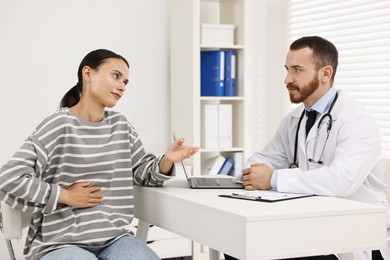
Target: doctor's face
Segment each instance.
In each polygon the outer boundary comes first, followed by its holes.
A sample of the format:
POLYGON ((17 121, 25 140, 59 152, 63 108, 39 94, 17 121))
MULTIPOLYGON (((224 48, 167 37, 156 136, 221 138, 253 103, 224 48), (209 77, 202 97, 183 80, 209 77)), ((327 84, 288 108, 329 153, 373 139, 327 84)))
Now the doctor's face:
MULTIPOLYGON (((311 50, 308 48, 304 48, 299 50, 290 50, 287 55, 285 67, 287 71, 285 82, 287 88, 289 92, 290 100, 293 103, 299 103, 303 102, 309 107, 305 102, 309 100, 319 87, 319 83, 318 72, 314 63, 314 61, 311 55, 311 50)), ((308 103, 312 104, 315 102, 310 102, 308 103)))

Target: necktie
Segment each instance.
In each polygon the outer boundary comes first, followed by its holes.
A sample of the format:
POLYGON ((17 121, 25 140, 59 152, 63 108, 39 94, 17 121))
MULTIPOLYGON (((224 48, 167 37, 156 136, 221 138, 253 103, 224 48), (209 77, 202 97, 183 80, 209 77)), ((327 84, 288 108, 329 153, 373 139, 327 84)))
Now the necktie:
POLYGON ((307 136, 310 130, 314 124, 316 119, 317 112, 314 110, 308 110, 310 111, 306 111, 307 118, 306 125, 306 136, 307 136))

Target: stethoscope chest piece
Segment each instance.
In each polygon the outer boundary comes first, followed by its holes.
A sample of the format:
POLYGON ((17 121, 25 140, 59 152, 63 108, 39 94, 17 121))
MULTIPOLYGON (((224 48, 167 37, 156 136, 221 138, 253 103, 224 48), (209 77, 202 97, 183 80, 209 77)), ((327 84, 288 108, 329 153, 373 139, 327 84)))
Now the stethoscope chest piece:
POLYGON ((299 167, 297 163, 291 163, 289 166, 290 169, 298 168, 299 167))

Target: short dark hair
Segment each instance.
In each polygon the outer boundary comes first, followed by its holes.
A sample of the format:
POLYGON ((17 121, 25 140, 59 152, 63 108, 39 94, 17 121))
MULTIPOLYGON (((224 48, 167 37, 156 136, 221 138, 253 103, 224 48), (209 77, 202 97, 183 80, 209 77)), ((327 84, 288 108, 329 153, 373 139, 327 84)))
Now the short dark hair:
POLYGON ((295 40, 290 46, 290 50, 298 50, 306 47, 312 50, 312 54, 317 71, 322 67, 330 65, 333 70, 333 74, 331 78, 331 84, 333 85, 334 80, 337 69, 338 63, 338 53, 337 49, 334 44, 327 40, 318 36, 308 36, 295 40))
POLYGON ((61 100, 60 107, 71 107, 75 105, 79 102, 80 98, 83 88, 82 81, 83 77, 82 75, 82 71, 85 66, 88 66, 93 69, 97 70, 101 64, 103 64, 107 59, 112 58, 120 59, 124 61, 129 68, 129 64, 125 58, 109 50, 103 49, 98 49, 93 51, 92 51, 85 56, 81 62, 79 66, 77 76, 78 76, 78 80, 77 84, 68 91, 61 100))

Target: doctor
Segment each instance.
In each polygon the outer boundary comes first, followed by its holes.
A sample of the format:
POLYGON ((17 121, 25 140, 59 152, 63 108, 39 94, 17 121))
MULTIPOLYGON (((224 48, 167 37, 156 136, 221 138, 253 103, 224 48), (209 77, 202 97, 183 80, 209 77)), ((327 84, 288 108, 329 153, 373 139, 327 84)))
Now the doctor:
MULTIPOLYGON (((338 63, 338 52, 335 46, 327 40, 316 36, 301 38, 292 43, 286 57, 285 66, 287 73, 285 80, 291 103, 303 103, 283 119, 274 137, 266 147, 260 152, 255 153, 248 161, 244 167, 242 179, 246 190, 261 189, 276 189, 281 192, 304 193, 342 197, 348 199, 376 204, 384 204, 390 214, 390 208, 385 195, 386 187, 383 182, 381 141, 378 128, 372 116, 363 106, 348 98, 344 92, 336 90, 333 85, 338 63), (314 120, 309 118, 308 114, 314 114, 314 120), (314 121, 314 125, 310 128, 310 121, 314 121)), ((358 253, 358 259, 370 259, 372 252, 358 253)), ((374 259, 382 259, 377 250, 373 253, 374 259)), ((388 260, 386 253, 384 249, 381 254, 388 260)))

